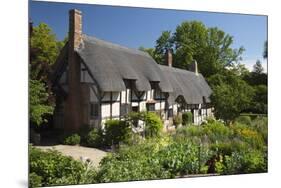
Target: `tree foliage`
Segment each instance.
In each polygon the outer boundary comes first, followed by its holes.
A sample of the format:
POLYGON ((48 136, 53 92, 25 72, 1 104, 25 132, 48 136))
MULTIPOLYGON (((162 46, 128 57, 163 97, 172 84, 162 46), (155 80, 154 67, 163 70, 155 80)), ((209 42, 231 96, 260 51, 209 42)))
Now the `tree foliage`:
POLYGON ((164 64, 165 62, 165 54, 167 49, 171 49, 173 45, 173 41, 171 31, 163 31, 161 35, 156 41, 155 51, 155 55, 154 56, 158 58, 154 59, 160 64, 164 64))
POLYGON ((54 113, 53 112, 53 106, 52 106, 47 103, 48 95, 48 94, 44 85, 41 81, 29 79, 29 97, 30 117, 30 121, 34 123, 39 126, 41 124, 45 121, 46 121, 46 118, 43 116, 45 115, 54 113))
POLYGON ((155 54, 162 58, 154 59, 160 64, 164 64, 164 55, 167 48, 173 48, 174 54, 174 61, 173 66, 184 69, 187 69, 192 61, 195 60, 198 62, 198 67, 200 72, 206 77, 208 77, 217 73, 218 73, 226 67, 229 67, 240 60, 241 60, 241 55, 244 50, 243 46, 238 49, 230 48, 233 43, 233 37, 227 34, 223 31, 217 28, 209 28, 205 26, 202 22, 194 21, 187 21, 177 26, 176 30, 172 35, 171 31, 164 31, 161 36, 157 39, 155 49, 155 54))
POLYGON ((215 117, 222 119, 228 123, 229 123, 239 116, 240 112, 248 108, 251 103, 252 97, 254 92, 252 87, 249 86, 246 82, 229 71, 227 75, 216 74, 210 78, 212 85, 213 92, 211 96, 211 100, 215 107, 215 117))
POLYGON ((255 65, 253 67, 253 72, 259 74, 263 73, 264 72, 264 68, 263 68, 260 60, 257 60, 255 65))
POLYGON ((60 50, 64 46, 65 41, 58 41, 55 35, 47 24, 41 23, 37 26, 32 28, 30 35, 30 51, 29 74, 29 91, 30 113, 30 121, 38 126, 45 121, 47 121, 46 116, 48 114, 52 114, 54 105, 54 96, 51 90, 51 83, 49 79, 49 75, 51 70, 51 65, 53 65, 57 57, 60 50))

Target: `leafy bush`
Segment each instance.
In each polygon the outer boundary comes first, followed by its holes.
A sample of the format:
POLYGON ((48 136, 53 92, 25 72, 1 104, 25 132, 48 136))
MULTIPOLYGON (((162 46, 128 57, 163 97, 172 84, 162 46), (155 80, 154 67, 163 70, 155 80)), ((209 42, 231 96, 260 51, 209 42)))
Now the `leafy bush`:
POLYGON ((257 149, 263 149, 266 143, 264 140, 262 135, 256 130, 251 127, 244 125, 235 123, 232 127, 231 125, 231 130, 233 130, 234 137, 239 138, 240 140, 245 142, 249 144, 252 148, 257 149))
POLYGON ((159 116, 156 114, 152 112, 149 112, 145 113, 144 122, 145 120, 145 128, 146 136, 151 137, 156 136, 156 137, 160 135, 161 130, 163 129, 163 124, 159 116))
POLYGON ((177 128, 181 123, 182 125, 182 116, 178 115, 175 115, 173 118, 173 123, 177 128))
POLYGON ((247 125, 251 125, 251 123, 252 121, 250 116, 239 116, 239 117, 235 119, 235 123, 236 122, 247 125))
POLYGON ((129 125, 126 121, 114 120, 107 120, 105 123, 105 144, 107 144, 109 146, 113 144, 118 144, 121 142, 128 143, 131 137, 131 129, 129 125))
POLYGON ((209 136, 207 137, 213 142, 217 141, 222 140, 228 139, 231 135, 231 132, 229 128, 222 123, 218 121, 213 122, 215 123, 210 123, 206 125, 204 125, 204 134, 209 136))
POLYGON ((101 129, 97 129, 93 128, 95 129, 90 130, 86 137, 86 145, 92 147, 100 147, 104 144, 103 131, 101 129))
POLYGON ((266 117, 258 117, 254 119, 251 124, 252 128, 256 130, 262 137, 265 143, 267 144, 268 136, 268 118, 266 117))
POLYGON ((241 161, 241 167, 240 172, 243 173, 249 173, 266 172, 267 170, 267 161, 266 159, 267 157, 265 153, 258 150, 253 150, 242 154, 241 161))
POLYGON ((118 152, 108 156, 102 159, 100 169, 97 175, 98 182, 114 182, 123 181, 142 180, 166 178, 170 177, 169 173, 163 169, 161 165, 159 164, 158 159, 154 157, 157 152, 167 144, 167 140, 159 139, 150 139, 146 140, 141 143, 131 146, 121 147, 118 152))
POLYGON ((80 136, 77 134, 73 134, 69 136, 66 136, 63 141, 63 144, 70 145, 75 145, 80 144, 80 136))
POLYGON ((29 187, 33 188, 36 187, 40 187, 43 185, 41 184, 42 178, 35 173, 33 172, 34 173, 30 173, 29 176, 29 187))
POLYGON ((42 186, 59 185, 72 184, 95 183, 95 177, 96 173, 94 169, 88 166, 89 164, 77 161, 72 158, 67 156, 63 156, 62 154, 55 150, 42 151, 42 150, 35 148, 31 146, 29 150, 30 158, 30 174, 32 174, 32 178, 33 180, 29 182, 35 184, 39 183, 39 178, 40 176, 42 186), (35 177, 34 172, 36 175, 35 177))
POLYGON ((189 174, 206 173, 206 170, 205 165, 207 161, 211 154, 211 152, 206 148, 190 142, 176 143, 176 142, 160 150, 157 154, 157 156, 161 165, 163 166, 163 168, 170 172, 173 176, 178 175, 189 174))
POLYGON ((176 136, 183 135, 181 136, 187 137, 202 136, 204 135, 204 131, 203 133, 204 130, 202 126, 191 125, 186 127, 182 127, 179 129, 177 129, 176 134, 176 136))
POLYGON ((186 112, 182 114, 182 121, 183 125, 189 125, 193 123, 193 114, 190 112, 186 112))
POLYGON ((256 150, 249 150, 251 151, 243 152, 234 152, 230 155, 226 155, 224 158, 222 170, 221 170, 220 174, 231 174, 252 173, 257 173, 266 172, 267 170, 267 162, 265 154, 263 152, 256 150))

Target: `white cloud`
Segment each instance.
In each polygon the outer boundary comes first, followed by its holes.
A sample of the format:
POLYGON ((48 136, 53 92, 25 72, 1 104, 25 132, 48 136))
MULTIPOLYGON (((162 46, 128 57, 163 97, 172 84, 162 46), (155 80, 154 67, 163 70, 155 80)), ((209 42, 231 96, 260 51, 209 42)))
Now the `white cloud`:
MULTIPOLYGON (((244 64, 245 64, 245 67, 250 71, 254 70, 253 69, 253 67, 257 60, 255 59, 250 59, 246 60, 243 60, 239 63, 244 64)), ((263 59, 261 61, 260 59, 263 69, 264 67, 264 72, 267 72, 267 60, 263 59)))

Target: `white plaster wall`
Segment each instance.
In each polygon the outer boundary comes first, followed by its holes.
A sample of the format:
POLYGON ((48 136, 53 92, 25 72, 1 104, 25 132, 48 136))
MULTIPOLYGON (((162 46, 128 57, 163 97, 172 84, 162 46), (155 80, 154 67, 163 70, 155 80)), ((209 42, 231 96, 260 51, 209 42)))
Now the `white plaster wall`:
POLYGON ((138 106, 138 102, 132 102, 132 107, 134 107, 138 106))
POLYGON ((160 106, 161 109, 164 110, 166 105, 165 103, 167 103, 165 101, 161 101, 160 106))
POLYGON ((199 123, 198 110, 194 110, 193 112, 195 113, 193 113, 194 119, 194 124, 196 125, 200 124, 199 123))
POLYGON ((160 102, 156 102, 158 103, 155 103, 155 110, 160 110, 161 109, 160 104, 160 102))
POLYGON ((152 100, 153 98, 154 93, 154 89, 147 91, 147 100, 152 100))
POLYGON ((140 104, 140 111, 146 111, 146 102, 145 101, 141 101, 140 104))
POLYGON ((118 102, 114 102, 116 103, 112 103, 112 116, 119 116, 120 112, 120 103, 118 102))
POLYGON ((178 112, 178 104, 175 104, 172 106, 173 110, 173 115, 176 115, 178 112))
POLYGON ((107 104, 102 104, 101 107, 102 108, 101 111, 102 112, 101 117, 103 119, 110 116, 110 104, 109 103, 107 104))
POLYGON ((127 89, 127 99, 125 103, 130 103, 130 89, 127 89))
POLYGON ((124 91, 120 92, 122 93, 121 96, 121 103, 126 103, 126 99, 125 101, 126 97, 126 92, 124 91))

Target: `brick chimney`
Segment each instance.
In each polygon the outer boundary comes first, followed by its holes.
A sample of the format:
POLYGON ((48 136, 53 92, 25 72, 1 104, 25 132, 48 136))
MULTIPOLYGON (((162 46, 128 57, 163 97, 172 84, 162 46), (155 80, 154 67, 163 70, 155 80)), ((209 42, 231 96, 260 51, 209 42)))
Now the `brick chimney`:
POLYGON ((81 110, 80 103, 81 90, 80 81, 80 64, 78 56, 76 50, 80 45, 82 41, 82 16, 79 10, 74 9, 69 11, 69 30, 68 39, 69 37, 68 44, 68 70, 67 74, 68 84, 68 93, 65 106, 65 118, 64 125, 66 131, 77 131, 81 125, 81 119, 82 119, 80 114, 81 110))
POLYGON ((193 60, 189 67, 189 70, 193 72, 197 75, 198 75, 198 68, 197 61, 195 60, 193 60))
POLYGON ((170 67, 172 67, 172 62, 173 64, 172 60, 173 61, 172 53, 172 49, 166 49, 165 60, 166 65, 170 67))
POLYGON ((69 37, 70 47, 77 49, 81 43, 82 41, 82 15, 81 11, 80 11, 76 9, 73 9, 69 11, 69 37))

